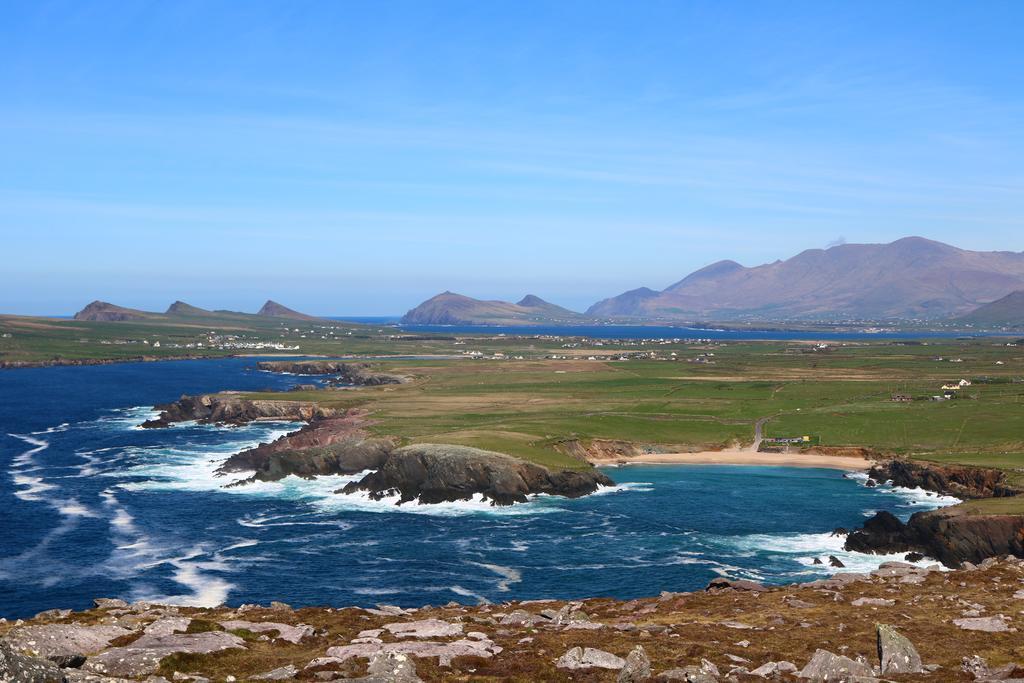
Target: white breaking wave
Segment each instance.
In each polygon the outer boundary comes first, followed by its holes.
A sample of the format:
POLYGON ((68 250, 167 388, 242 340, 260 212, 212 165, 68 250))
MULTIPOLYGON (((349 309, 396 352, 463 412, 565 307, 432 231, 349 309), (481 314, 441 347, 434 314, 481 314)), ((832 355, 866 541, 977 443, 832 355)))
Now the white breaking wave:
POLYGON ((496 584, 497 591, 508 592, 511 584, 518 583, 522 580, 521 572, 517 569, 510 567, 494 564, 479 562, 468 563, 489 570, 502 578, 496 584))
MULTIPOLYGON (((874 571, 884 562, 893 561, 905 562, 905 553, 897 553, 880 555, 846 551, 844 547, 846 536, 828 533, 811 533, 807 534, 754 534, 731 539, 728 544, 741 551, 752 551, 756 553, 794 561, 805 567, 807 573, 867 572, 874 571), (845 567, 834 567, 829 565, 829 556, 835 556, 845 567), (814 564, 816 557, 823 564, 814 564)), ((936 564, 934 560, 926 558, 914 564, 924 567, 936 564)))

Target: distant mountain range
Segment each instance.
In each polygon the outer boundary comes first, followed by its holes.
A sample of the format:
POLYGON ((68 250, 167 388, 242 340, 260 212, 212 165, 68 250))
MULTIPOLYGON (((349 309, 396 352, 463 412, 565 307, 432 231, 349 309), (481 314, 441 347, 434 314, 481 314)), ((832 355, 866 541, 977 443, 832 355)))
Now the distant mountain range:
MULTIPOLYGON (((599 320, 628 322, 769 321, 799 321, 902 320, 941 321, 959 319, 1024 287, 1024 252, 972 252, 920 237, 909 237, 887 244, 846 244, 825 249, 809 249, 791 258, 750 268, 726 259, 697 270, 662 291, 641 287, 595 303, 582 315, 529 296, 516 304, 500 301, 481 301, 446 291, 411 310, 401 321, 410 324, 509 324, 576 323, 599 320)), ((992 310, 1003 316, 1016 316, 1012 305, 1001 305, 992 310)))
POLYGON ((179 301, 172 303, 164 313, 152 312, 129 308, 97 300, 92 302, 74 315, 74 320, 87 321, 142 321, 149 320, 158 321, 177 318, 183 319, 239 317, 251 318, 257 316, 310 321, 321 319, 295 311, 269 299, 258 312, 254 314, 222 310, 207 310, 179 301))
POLYGON ((583 315, 545 301, 534 295, 528 295, 516 303, 480 300, 447 291, 428 300, 406 313, 400 321, 405 324, 451 325, 464 324, 507 325, 534 324, 576 324, 587 321, 583 315))

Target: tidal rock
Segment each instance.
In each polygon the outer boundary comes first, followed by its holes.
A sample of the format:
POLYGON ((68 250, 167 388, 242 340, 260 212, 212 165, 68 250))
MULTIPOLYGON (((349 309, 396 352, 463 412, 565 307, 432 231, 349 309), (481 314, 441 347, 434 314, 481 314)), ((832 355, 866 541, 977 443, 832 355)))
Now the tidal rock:
POLYGON ((83 668, 94 673, 109 676, 119 676, 131 678, 139 678, 155 671, 163 658, 175 653, 204 654, 230 649, 244 649, 244 641, 235 635, 223 632, 214 631, 192 634, 175 634, 163 636, 144 635, 129 645, 110 649, 88 659, 83 668))
POLYGON ((398 638, 442 638, 455 636, 463 634, 463 625, 435 619, 428 619, 417 621, 387 624, 383 627, 398 638))
POLYGON ((899 633, 890 625, 878 624, 877 629, 877 649, 880 662, 880 670, 882 674, 914 674, 924 672, 921 659, 916 649, 909 639, 899 633))
POLYGON ((812 681, 843 682, 854 680, 858 678, 874 679, 873 672, 869 666, 863 663, 819 648, 808 663, 799 673, 799 677, 808 679, 812 681))
POLYGON ((845 564, 834 555, 829 555, 829 565, 833 567, 840 568, 845 568, 845 564))
POLYGON ((556 667, 572 670, 595 668, 615 670, 621 670, 627 661, 611 653, 599 649, 574 647, 561 656, 556 662, 556 667))
POLYGON ((9 681, 13 683, 65 683, 66 677, 62 670, 52 663, 45 660, 20 654, 6 642, 0 641, 0 681, 9 681))
POLYGON ((989 632, 1004 632, 1009 630, 1008 619, 1002 615, 990 617, 977 617, 954 619, 953 623, 960 628, 965 630, 989 632))
POLYGON ((618 674, 617 683, 636 683, 640 681, 645 681, 650 679, 652 675, 650 660, 642 646, 636 646, 625 659, 625 664, 618 674))
POLYGON ((89 626, 76 624, 47 624, 16 627, 3 638, 16 650, 26 652, 42 657, 87 654, 97 652, 107 647, 111 641, 129 634, 133 631, 115 625, 101 624, 89 626))

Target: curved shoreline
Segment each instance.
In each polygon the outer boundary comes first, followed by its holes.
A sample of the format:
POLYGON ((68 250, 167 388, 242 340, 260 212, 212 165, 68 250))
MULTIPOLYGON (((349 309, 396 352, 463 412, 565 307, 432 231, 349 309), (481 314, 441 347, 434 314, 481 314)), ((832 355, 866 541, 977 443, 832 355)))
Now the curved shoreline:
POLYGON ((874 463, 866 458, 854 456, 836 456, 816 454, 792 454, 762 453, 750 451, 705 451, 689 453, 652 453, 635 457, 589 458, 590 462, 596 466, 606 466, 640 464, 660 465, 666 464, 715 465, 785 466, 792 467, 821 468, 860 471, 867 471, 874 463))

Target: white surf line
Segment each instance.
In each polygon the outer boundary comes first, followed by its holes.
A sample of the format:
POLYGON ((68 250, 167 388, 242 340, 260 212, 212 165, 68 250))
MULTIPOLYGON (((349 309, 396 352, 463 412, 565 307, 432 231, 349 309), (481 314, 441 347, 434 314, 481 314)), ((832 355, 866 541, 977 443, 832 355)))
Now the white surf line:
POLYGON ((521 572, 516 568, 481 562, 470 562, 468 563, 488 570, 502 577, 496 584, 497 590, 501 592, 509 592, 511 584, 518 583, 522 580, 521 572))

